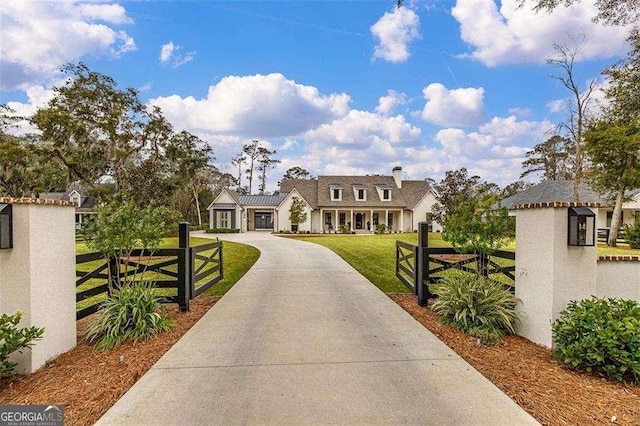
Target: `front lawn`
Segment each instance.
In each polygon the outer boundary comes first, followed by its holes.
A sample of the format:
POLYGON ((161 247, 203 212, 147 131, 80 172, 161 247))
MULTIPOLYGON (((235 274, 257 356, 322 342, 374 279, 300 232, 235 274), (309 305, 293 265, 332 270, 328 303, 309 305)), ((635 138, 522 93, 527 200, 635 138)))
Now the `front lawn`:
MULTIPOLYGON (((325 246, 336 253, 384 292, 389 293, 398 293, 410 291, 395 277, 395 241, 400 240, 412 244, 417 244, 418 233, 404 233, 400 234, 354 235, 306 236, 297 237, 297 239, 311 242, 325 246)), ((451 246, 442 240, 442 235, 438 233, 429 233, 429 246, 434 247, 446 247, 451 246)))

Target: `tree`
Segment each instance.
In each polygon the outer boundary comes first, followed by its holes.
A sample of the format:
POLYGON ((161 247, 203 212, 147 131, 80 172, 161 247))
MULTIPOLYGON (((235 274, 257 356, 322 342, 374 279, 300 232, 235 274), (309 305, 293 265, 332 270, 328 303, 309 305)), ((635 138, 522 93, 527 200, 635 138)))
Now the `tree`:
POLYGON ((249 162, 248 167, 245 171, 247 175, 248 185, 248 194, 251 194, 252 192, 253 175, 255 167, 255 163, 260 156, 259 150, 259 146, 260 142, 257 140, 253 140, 249 143, 244 145, 242 151, 237 157, 244 156, 245 158, 244 160, 249 162))
POLYGON ((15 197, 35 197, 38 192, 51 192, 64 191, 67 183, 67 176, 59 162, 48 157, 38 145, 39 141, 35 135, 29 135, 20 137, 9 134, 11 127, 22 118, 13 115, 14 111, 0 104, 0 195, 15 197))
POLYGON ((437 203, 432 207, 433 219, 439 223, 443 224, 447 216, 455 212, 456 208, 462 204, 465 200, 486 198, 488 203, 498 201, 499 197, 499 188, 494 184, 482 181, 480 177, 476 175, 469 177, 466 167, 458 170, 446 172, 445 176, 438 184, 433 185, 437 195, 437 203))
POLYGON ((232 165, 237 166, 238 168, 237 187, 237 191, 241 193, 242 183, 242 165, 246 159, 246 157, 242 151, 241 153, 237 154, 232 160, 232 165))
POLYGON ((522 164, 524 170, 519 178, 522 178, 533 173, 542 173, 542 180, 570 180, 573 178, 572 171, 574 161, 573 156, 573 145, 571 140, 558 135, 555 135, 545 141, 535 145, 533 149, 525 154, 526 159, 522 164))
POLYGON ((620 224, 625 191, 628 189, 640 187, 640 121, 624 121, 602 120, 590 126, 586 134, 585 150, 592 164, 592 168, 589 175, 590 181, 593 187, 601 191, 612 194, 615 198, 614 207, 608 244, 615 247, 620 224))
MULTIPOLYGON (((593 17, 594 21, 603 23, 609 25, 621 26, 633 23, 637 23, 640 19, 640 5, 638 0, 596 0, 595 5, 598 11, 597 15, 593 17)), ((582 0, 534 0, 534 10, 539 11, 545 11, 550 12, 558 6, 563 5, 567 7, 582 0)), ((520 7, 524 6, 528 0, 519 0, 520 7)))
POLYGON ((559 126, 562 131, 566 132, 573 146, 574 161, 573 168, 573 176, 574 180, 573 197, 575 202, 579 202, 579 192, 580 184, 583 178, 583 160, 582 147, 587 120, 588 108, 595 85, 595 80, 591 80, 585 89, 581 88, 577 80, 574 69, 574 64, 581 50, 584 40, 584 35, 583 40, 571 46, 561 45, 554 43, 553 47, 555 53, 553 57, 547 60, 548 64, 559 69, 560 73, 552 76, 561 82, 571 94, 572 100, 569 105, 569 118, 559 126))
POLYGON ((296 226, 307 221, 306 205, 304 201, 295 196, 292 199, 292 203, 289 209, 289 219, 293 225, 295 224, 296 226))
MULTIPOLYGON (((159 246, 163 236, 178 221, 177 213, 163 207, 152 205, 141 208, 126 193, 119 193, 102 205, 97 207, 97 214, 83 228, 83 233, 87 240, 87 247, 101 253, 105 259, 114 258, 123 260, 125 270, 129 270, 129 264, 133 250, 137 248, 156 250, 159 246)), ((114 289, 113 284, 119 287, 127 285, 128 281, 126 275, 122 278, 118 275, 113 278, 109 267, 109 293, 112 294, 114 289)))
POLYGON ((271 151, 263 147, 258 148, 259 156, 257 160, 259 164, 257 169, 260 174, 259 194, 264 194, 266 189, 266 173, 268 169, 275 167, 276 164, 280 163, 280 160, 271 157, 276 154, 276 150, 271 151))
POLYGON ((316 178, 305 169, 299 166, 295 166, 288 169, 283 176, 282 180, 306 179, 310 180, 316 178))

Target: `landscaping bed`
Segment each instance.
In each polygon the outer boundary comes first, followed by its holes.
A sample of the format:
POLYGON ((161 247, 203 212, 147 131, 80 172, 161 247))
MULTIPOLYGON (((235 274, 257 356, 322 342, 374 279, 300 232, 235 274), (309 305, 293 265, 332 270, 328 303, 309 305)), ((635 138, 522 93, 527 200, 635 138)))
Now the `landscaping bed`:
POLYGON ((519 336, 506 336, 504 343, 493 347, 483 346, 476 343, 476 339, 440 323, 435 313, 430 309, 418 306, 414 294, 388 294, 391 298, 428 329, 541 423, 547 425, 599 424, 640 425, 640 386, 617 382, 570 370, 564 367, 555 359, 552 351, 519 336))
POLYGON ((77 322, 79 345, 70 351, 61 355, 33 374, 3 380, 0 392, 0 404, 35 404, 39 405, 60 404, 65 405, 65 425, 92 425, 178 340, 221 298, 203 295, 190 302, 190 312, 180 313, 176 305, 166 305, 166 311, 176 321, 171 331, 159 335, 150 340, 135 344, 128 342, 117 348, 104 352, 94 351, 93 346, 82 341, 88 325, 93 319, 95 314, 77 322))

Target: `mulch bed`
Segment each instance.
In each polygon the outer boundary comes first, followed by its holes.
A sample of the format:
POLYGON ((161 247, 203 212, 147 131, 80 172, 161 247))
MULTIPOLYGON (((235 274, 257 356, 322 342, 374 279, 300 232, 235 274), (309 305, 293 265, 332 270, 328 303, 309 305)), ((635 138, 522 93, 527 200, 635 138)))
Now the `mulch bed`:
POLYGON ((390 294, 391 298, 428 329, 541 423, 547 425, 582 425, 597 424, 640 425, 640 386, 612 381, 565 368, 556 361, 551 350, 518 336, 506 336, 504 343, 498 346, 490 347, 477 344, 475 339, 457 330, 439 323, 435 313, 430 309, 421 307, 416 303, 415 296, 408 294, 390 294))
POLYGON ((190 312, 180 313, 176 305, 166 305, 167 312, 175 321, 173 329, 147 341, 136 344, 127 343, 110 351, 101 352, 93 350, 93 346, 81 341, 93 315, 77 322, 79 345, 70 351, 61 355, 33 374, 2 380, 0 394, 0 404, 34 404, 38 405, 61 404, 65 405, 65 425, 92 425, 183 335, 218 301, 219 297, 200 296, 190 302, 190 312))
MULTIPOLYGON (((507 336, 503 345, 492 347, 478 345, 475 339, 440 323, 432 310, 418 306, 412 294, 391 294, 391 298, 539 421, 546 425, 574 425, 603 424, 640 425, 640 386, 615 382, 564 368, 555 359, 551 351, 518 336, 507 336)), ((168 313, 176 320, 173 330, 148 341, 134 345, 129 343, 108 352, 94 352, 93 347, 83 342, 33 374, 4 380, 0 392, 0 404, 65 404, 65 423, 71 425, 92 425, 220 298, 201 296, 191 302, 191 312, 180 314, 175 306, 167 306, 168 313)), ((83 336, 91 317, 78 321, 78 337, 83 336)))

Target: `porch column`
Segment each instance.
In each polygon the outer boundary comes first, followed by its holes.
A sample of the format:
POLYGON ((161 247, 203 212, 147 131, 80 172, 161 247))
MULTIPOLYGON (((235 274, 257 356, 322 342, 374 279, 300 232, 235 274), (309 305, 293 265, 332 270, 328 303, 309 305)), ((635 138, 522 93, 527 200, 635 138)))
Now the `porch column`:
POLYGON ((388 227, 388 210, 385 210, 385 216, 384 221, 385 227, 388 227))
POLYGON ((325 229, 324 212, 322 208, 320 210, 320 221, 321 225, 320 229, 324 234, 325 229))
POLYGON ((374 229, 373 214, 373 209, 371 209, 370 214, 370 229, 368 230, 372 231, 376 229, 374 229))
POLYGON ((354 219, 353 210, 352 208, 350 211, 350 216, 351 220, 350 225, 351 223, 350 228, 351 230, 355 229, 354 219))
POLYGON ((339 220, 338 211, 336 208, 335 213, 335 218, 333 222, 334 224, 334 230, 338 231, 337 230, 339 225, 339 220))
POLYGON ((402 232, 404 231, 404 211, 402 210, 400 210, 400 227, 399 231, 402 232))

